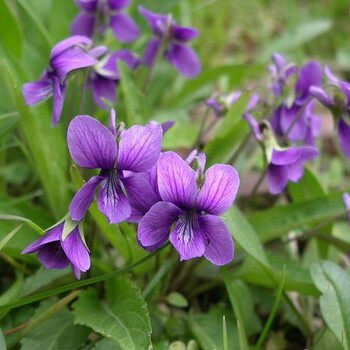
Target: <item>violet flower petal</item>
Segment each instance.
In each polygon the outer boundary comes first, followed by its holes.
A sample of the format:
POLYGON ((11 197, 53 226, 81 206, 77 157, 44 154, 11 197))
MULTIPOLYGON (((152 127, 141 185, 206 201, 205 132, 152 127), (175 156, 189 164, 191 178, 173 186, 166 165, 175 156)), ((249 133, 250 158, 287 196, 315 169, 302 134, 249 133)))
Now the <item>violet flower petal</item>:
POLYGON ((162 35, 165 28, 165 25, 167 21, 167 16, 165 15, 161 15, 153 13, 149 11, 140 5, 138 9, 140 13, 146 20, 149 26, 155 35, 159 36, 162 35))
POLYGON ((129 42, 133 41, 137 38, 139 34, 139 30, 137 25, 133 19, 129 15, 122 13, 118 13, 110 17, 109 25, 111 28, 116 39, 122 42, 129 42))
MULTIPOLYGON (((130 51, 126 49, 122 49, 115 52, 111 54, 108 58, 106 62, 103 66, 103 70, 104 70, 108 71, 108 75, 105 76, 108 78, 114 79, 118 79, 120 78, 117 65, 117 60, 121 60, 125 63, 126 63, 129 68, 132 69, 136 68, 140 63, 140 59, 139 59, 130 51)), ((99 72, 100 75, 104 75, 103 72, 99 72)))
POLYGON ((95 23, 95 18, 94 14, 90 14, 85 12, 80 12, 73 20, 70 30, 71 35, 82 35, 91 38, 93 34, 95 23))
POLYGON ((225 212, 232 204, 236 196, 240 182, 238 173, 231 165, 215 164, 208 169, 205 174, 205 180, 197 198, 197 208, 213 215, 219 215, 225 212))
POLYGON ((198 218, 191 219, 187 212, 180 216, 174 228, 170 234, 169 239, 174 247, 178 252, 180 256, 180 261, 202 256, 205 251, 205 245, 204 243, 205 239, 204 235, 199 226, 198 222, 198 218))
POLYGON ((144 173, 140 173, 126 178, 122 180, 124 186, 126 190, 130 204, 134 208, 143 215, 147 213, 154 204, 161 200, 160 198, 154 190, 151 184, 147 180, 143 174, 144 173))
POLYGON ((165 57, 169 62, 171 64, 182 74, 188 78, 194 78, 200 73, 201 69, 201 65, 198 58, 196 53, 190 46, 173 43, 167 50, 165 53, 165 57))
POLYGON ((45 244, 47 244, 51 242, 58 241, 61 239, 64 223, 60 223, 62 224, 56 226, 49 230, 42 236, 38 239, 36 240, 27 247, 20 253, 22 254, 30 254, 35 252, 42 248, 45 244))
POLYGON ((88 251, 82 240, 80 236, 79 229, 77 226, 71 233, 69 233, 65 240, 61 242, 62 248, 70 262, 78 269, 83 272, 87 271, 90 267, 90 259, 88 251))
POLYGON ((40 79, 42 80, 27 83, 22 86, 22 93, 24 97, 26 106, 27 105, 31 105, 39 102, 43 100, 47 97, 52 94, 53 87, 52 86, 52 82, 51 80, 46 78, 47 79, 40 79))
POLYGON ((157 161, 161 151, 162 129, 159 123, 151 122, 144 126, 135 125, 128 129, 122 132, 119 145, 118 162, 118 169, 123 170, 127 170, 135 172, 143 172, 151 168, 157 161))
POLYGON ((187 42, 193 40, 198 35, 198 31, 195 29, 188 27, 184 27, 174 24, 172 27, 172 32, 174 39, 184 42, 187 42))
POLYGON ((300 104, 304 103, 309 96, 309 88, 312 86, 317 86, 321 85, 322 79, 322 69, 319 63, 315 61, 310 61, 305 65, 301 68, 298 74, 298 79, 295 86, 296 97, 296 101, 300 104))
POLYGON ((52 111, 52 119, 51 126, 54 127, 56 126, 60 118, 62 112, 64 101, 66 86, 63 84, 61 84, 59 78, 55 76, 52 77, 53 90, 52 111))
POLYGON ((39 251, 37 255, 37 257, 40 263, 47 269, 55 268, 56 269, 62 269, 66 268, 69 264, 69 260, 66 256, 61 246, 60 242, 51 242, 42 247, 39 251))
POLYGON ((199 223, 201 231, 205 238, 205 250, 204 254, 205 258, 214 264, 221 266, 227 264, 232 261, 234 254, 234 245, 232 237, 226 225, 219 217, 210 215, 199 216, 199 223))
POLYGON ((108 4, 110 9, 113 10, 121 10, 129 5, 130 1, 131 0, 108 0, 108 4))
POLYGON ((87 210, 92 202, 94 197, 95 190, 99 183, 103 181, 105 178, 101 176, 92 176, 86 184, 83 185, 75 195, 72 200, 69 206, 69 213, 72 220, 78 221, 82 220, 85 215, 87 210))
POLYGON ((74 118, 69 124, 67 134, 67 141, 70 154, 73 159, 80 167, 93 169, 95 168, 108 169, 112 169, 117 159, 117 147, 115 139, 112 133, 103 125, 95 119, 87 115, 82 115, 74 118))
POLYGON ((98 106, 102 109, 107 110, 111 108, 103 101, 104 99, 108 101, 113 105, 115 104, 116 96, 116 82, 113 80, 105 78, 97 74, 95 74, 90 78, 93 99, 97 106, 98 106))
POLYGON ((298 115, 302 107, 294 103, 291 108, 283 107, 281 111, 280 118, 280 124, 283 134, 286 134, 288 131, 288 139, 294 142, 299 142, 303 140, 307 131, 307 121, 306 119, 307 115, 305 111, 298 115))
POLYGON ((302 161, 298 161, 288 166, 288 180, 289 180, 296 183, 297 182, 300 180, 304 173, 303 164, 303 162, 302 161))
POLYGON ((350 126, 341 118, 339 118, 337 125, 338 136, 339 146, 342 152, 346 157, 350 159, 350 126))
POLYGON ((172 225, 183 212, 175 205, 171 203, 167 202, 158 202, 149 210, 140 222, 138 228, 137 237, 140 242, 144 247, 148 247, 153 246, 161 242, 165 242, 168 238, 171 225, 172 225))
POLYGON ((70 72, 74 70, 88 67, 92 66, 97 63, 97 60, 90 55, 81 48, 79 47, 73 47, 68 49, 51 59, 50 64, 59 78, 62 83, 70 72))
POLYGON ((72 264, 71 265, 71 269, 76 278, 76 279, 80 280, 81 276, 81 272, 77 267, 72 264))
POLYGON ((190 208, 194 206, 197 194, 197 188, 195 180, 195 171, 179 156, 173 152, 166 152, 160 155, 158 163, 158 187, 161 198, 165 201, 173 203, 180 207, 190 208))
POLYGON ((75 2, 79 8, 80 7, 82 10, 92 12, 97 10, 98 0, 75 0, 75 2))
POLYGON ((76 45, 91 45, 92 42, 91 39, 85 36, 77 35, 75 35, 61 41, 53 47, 50 54, 50 58, 53 59, 57 56, 64 52, 66 50, 72 48, 76 45))
POLYGON ((287 184, 288 180, 288 166, 281 166, 270 164, 269 163, 267 170, 267 181, 270 193, 274 195, 281 193, 287 184))
POLYGON ((274 149, 272 153, 271 162, 272 164, 279 165, 287 165, 293 163, 299 159, 301 155, 302 151, 301 147, 290 147, 290 148, 283 150, 278 150, 274 149))
POLYGON ((158 39, 151 39, 147 44, 146 48, 145 49, 143 59, 146 66, 151 66, 153 63, 158 51, 160 47, 160 40, 158 39))
POLYGON ((314 96, 317 100, 327 108, 329 108, 332 106, 333 102, 331 98, 326 92, 325 90, 320 87, 315 86, 311 86, 309 90, 310 95, 314 96))
POLYGON ((110 224, 114 223, 118 223, 128 219, 131 213, 131 208, 128 200, 118 182, 117 175, 113 173, 101 183, 100 190, 98 196, 97 203, 98 201, 98 208, 107 218, 110 224))

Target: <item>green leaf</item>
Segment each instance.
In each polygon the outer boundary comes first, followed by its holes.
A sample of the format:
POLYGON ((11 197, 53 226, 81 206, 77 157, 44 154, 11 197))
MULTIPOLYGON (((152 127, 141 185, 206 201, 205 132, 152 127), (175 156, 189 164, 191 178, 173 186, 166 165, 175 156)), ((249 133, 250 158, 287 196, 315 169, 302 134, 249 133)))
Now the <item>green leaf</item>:
POLYGON ((66 213, 69 199, 69 195, 67 177, 68 168, 66 143, 59 127, 53 128, 50 127, 50 118, 44 105, 32 112, 25 106, 20 90, 12 75, 6 62, 4 60, 1 65, 1 70, 8 88, 12 93, 12 97, 21 117, 21 124, 32 155, 35 161, 37 170, 43 184, 52 209, 57 218, 61 218, 66 213))
POLYGON ((241 212, 238 208, 233 206, 222 216, 227 225, 235 242, 236 242, 249 254, 266 267, 269 267, 269 263, 266 255, 262 245, 254 229, 241 212))
POLYGON ((0 28, 0 42, 6 49, 17 57, 21 57, 22 47, 22 35, 17 19, 13 15, 8 6, 5 0, 0 0, 0 11, 1 15, 0 28))
POLYGON ((70 36, 70 29, 71 23, 75 14, 78 14, 79 9, 73 1, 51 0, 51 10, 49 16, 50 19, 49 24, 50 33, 52 38, 54 42, 58 42, 58 41, 70 36))
POLYGON ((275 254, 268 254, 268 258, 270 266, 270 271, 265 268, 253 258, 247 257, 244 262, 235 272, 236 277, 240 278, 250 284, 257 285, 273 289, 276 289, 277 282, 280 281, 283 273, 282 267, 286 265, 286 275, 284 289, 288 291, 296 291, 304 295, 311 295, 316 296, 320 294, 315 287, 310 275, 309 271, 306 267, 302 266, 292 259, 288 257, 274 253, 275 254))
MULTIPOLYGON (((1 294, 0 299, 0 305, 4 305, 12 301, 17 299, 19 297, 23 283, 23 274, 18 272, 17 276, 16 281, 12 284, 10 288, 1 294)), ((0 313, 0 320, 4 317, 7 312, 5 311, 0 313)))
POLYGON ((130 282, 129 278, 124 277, 120 278, 114 278, 106 283, 106 294, 103 302, 99 301, 96 290, 90 289, 81 293, 78 301, 74 303, 75 323, 85 325, 91 327, 94 331, 114 340, 122 349, 130 350, 133 349, 147 349, 151 342, 151 326, 148 311, 146 305, 140 294, 140 290, 130 282))
POLYGON ((203 350, 224 350, 223 340, 220 334, 222 334, 222 319, 225 315, 228 332, 228 349, 238 349, 238 341, 237 328, 233 316, 232 311, 220 309, 211 309, 208 313, 204 314, 190 315, 188 322, 189 322, 189 329, 203 350))
POLYGON ((5 350, 7 349, 4 337, 0 328, 0 350, 5 350))
POLYGON ((332 28, 332 22, 328 19, 315 19, 313 20, 309 19, 308 21, 295 26, 289 31, 288 31, 282 35, 279 35, 277 39, 273 41, 268 45, 266 45, 263 52, 258 56, 262 60, 268 60, 273 52, 284 52, 292 49, 310 41, 316 37, 321 35, 328 31, 332 28))
POLYGON ((147 115, 147 110, 146 101, 144 96, 138 88, 135 83, 129 68, 122 60, 118 60, 117 63, 120 76, 119 84, 122 91, 123 98, 125 102, 126 116, 126 122, 127 126, 138 124, 142 125, 148 120, 147 115))
POLYGON ((340 214, 345 210, 340 193, 331 193, 333 194, 314 199, 282 206, 275 206, 272 208, 266 210, 262 210, 249 216, 249 221, 254 228, 259 237, 260 241, 264 243, 274 239, 279 238, 291 230, 296 229, 302 229, 305 225, 312 224, 319 222, 340 214))
MULTIPOLYGON (((225 285, 234 313, 237 319, 237 323, 238 327, 240 342, 240 349, 249 349, 248 342, 245 327, 248 326, 249 328, 249 323, 244 320, 244 314, 248 315, 245 309, 243 309, 242 298, 244 292, 246 292, 246 286, 240 282, 231 280, 227 272, 228 271, 223 270, 223 273, 225 285)), ((251 302, 251 306, 253 306, 251 302)))
POLYGON ((326 195, 326 194, 320 183, 315 175, 311 170, 306 167, 304 169, 304 174, 302 178, 297 183, 289 182, 288 187, 288 191, 292 198, 294 202, 302 202, 306 200, 310 200, 326 195))
POLYGON ((177 292, 171 292, 166 298, 167 303, 173 306, 181 308, 184 308, 188 306, 188 302, 186 298, 181 294, 177 292))
POLYGON ((320 301, 321 313, 327 325, 332 331, 345 350, 350 350, 350 296, 349 292, 350 288, 350 276, 337 265, 329 261, 320 261, 311 265, 311 276, 316 286, 322 294, 320 301))
POLYGON ((91 349, 96 350, 119 350, 120 348, 115 342, 106 338, 104 338, 96 343, 94 347, 91 349))
MULTIPOLYGON (((80 326, 73 325, 73 316, 67 307, 59 311, 43 322, 21 341, 22 346, 20 350, 41 350, 45 349, 66 350, 64 349, 74 350, 79 349, 81 345, 85 342, 89 332, 87 328, 80 326)), ((35 315, 33 317, 34 320, 43 313, 47 308, 47 303, 43 303, 36 311, 35 315)))

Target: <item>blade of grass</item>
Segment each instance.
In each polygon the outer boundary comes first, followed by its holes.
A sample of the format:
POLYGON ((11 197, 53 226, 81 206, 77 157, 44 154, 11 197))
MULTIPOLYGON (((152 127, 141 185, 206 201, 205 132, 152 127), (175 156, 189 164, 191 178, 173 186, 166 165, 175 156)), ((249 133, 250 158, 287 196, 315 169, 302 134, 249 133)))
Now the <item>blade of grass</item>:
POLYGON ((278 288, 277 295, 270 313, 268 318, 262 331, 254 347, 254 350, 259 350, 261 347, 268 333, 278 309, 279 304, 282 297, 286 274, 286 266, 284 265, 280 283, 278 288))
POLYGON ((227 330, 226 319, 224 314, 223 317, 223 350, 228 350, 228 343, 227 330))
POLYGON ((21 224, 16 227, 0 241, 0 251, 1 251, 11 238, 24 226, 24 222, 23 224, 21 224))
POLYGON ((244 327, 244 321, 242 311, 240 307, 240 303, 234 289, 230 280, 229 274, 225 268, 224 269, 223 267, 222 272, 224 279, 226 289, 232 306, 232 308, 236 316, 237 320, 237 324, 240 337, 240 344, 241 344, 240 348, 243 349, 247 349, 249 348, 245 330, 244 327))
POLYGON ((12 215, 0 214, 0 220, 8 220, 17 221, 21 221, 25 223, 36 231, 41 235, 44 231, 43 229, 32 221, 26 218, 19 216, 12 215))

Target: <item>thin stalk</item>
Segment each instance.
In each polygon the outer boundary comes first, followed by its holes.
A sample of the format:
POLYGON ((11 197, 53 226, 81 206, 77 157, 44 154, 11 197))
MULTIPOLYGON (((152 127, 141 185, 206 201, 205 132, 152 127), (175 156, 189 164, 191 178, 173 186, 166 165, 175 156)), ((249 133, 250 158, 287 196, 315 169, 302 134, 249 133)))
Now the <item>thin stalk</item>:
MULTIPOLYGON (((143 299, 146 299, 151 292, 156 286, 158 283, 164 276, 168 271, 170 268, 172 264, 172 262, 171 260, 167 260, 161 267, 157 272, 152 279, 148 284, 144 290, 142 291, 141 295, 143 299)), ((158 254, 157 258, 159 256, 158 254)))
POLYGON ((223 315, 223 350, 228 350, 228 343, 227 328, 225 315, 223 315))
POLYGON ((21 299, 16 302, 11 303, 0 306, 0 312, 10 310, 21 306, 30 304, 37 301, 62 293, 75 289, 83 287, 105 281, 110 279, 114 277, 127 272, 146 262, 158 254, 164 249, 170 245, 169 241, 161 247, 154 251, 148 255, 132 264, 125 267, 119 270, 114 271, 98 276, 88 279, 79 281, 46 291, 21 299))
POLYGON ((236 161, 238 157, 240 154, 249 143, 251 137, 251 133, 248 133, 245 137, 240 145, 234 153, 230 159, 227 163, 233 165, 236 161))
POLYGON ((258 180, 255 185, 250 194, 243 203, 243 206, 242 204, 243 209, 247 207, 251 201, 253 197, 254 197, 263 181, 266 175, 266 171, 263 171, 258 179, 258 180))
POLYGON ((336 220, 339 219, 349 212, 346 210, 342 212, 341 213, 334 216, 321 223, 317 226, 314 229, 305 231, 302 235, 290 238, 287 239, 282 242, 284 243, 288 243, 292 241, 299 240, 306 240, 306 239, 316 235, 319 230, 327 226, 336 220))
POLYGON ((146 77, 142 86, 141 90, 143 93, 145 92, 148 85, 149 85, 154 68, 155 65, 160 58, 164 53, 168 40, 166 36, 163 36, 160 41, 160 43, 157 51, 152 63, 151 64, 148 69, 146 77))
POLYGON ((268 318, 262 331, 255 346, 254 345, 254 350, 259 350, 261 347, 268 333, 276 314, 281 299, 284 286, 286 273, 286 266, 284 265, 283 271, 280 284, 277 293, 277 295, 270 313, 268 318))
POLYGON ((201 140, 204 128, 205 125, 208 118, 209 112, 210 111, 209 107, 207 107, 202 117, 202 118, 199 130, 196 141, 194 143, 192 148, 195 149, 200 145, 200 140, 201 140))
POLYGON ((79 109, 79 113, 82 114, 83 112, 84 103, 85 95, 87 84, 88 76, 90 72, 90 69, 88 68, 87 67, 84 71, 83 76, 81 92, 80 97, 79 109))

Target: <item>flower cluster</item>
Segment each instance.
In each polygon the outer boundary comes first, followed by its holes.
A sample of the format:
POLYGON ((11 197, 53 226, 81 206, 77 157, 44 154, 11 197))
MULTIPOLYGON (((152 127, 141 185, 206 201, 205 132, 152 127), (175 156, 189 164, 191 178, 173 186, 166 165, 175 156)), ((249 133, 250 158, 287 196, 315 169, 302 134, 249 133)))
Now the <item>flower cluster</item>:
POLYGON ((141 246, 148 250, 153 250, 165 243, 168 238, 180 255, 181 260, 204 256, 214 264, 222 265, 231 261, 233 257, 233 240, 227 227, 218 215, 224 213, 234 201, 239 185, 238 173, 229 165, 213 165, 204 173, 205 155, 193 152, 185 162, 174 152, 161 153, 162 135, 170 125, 151 122, 144 126, 135 125, 125 130, 123 123, 116 126, 114 110, 111 110, 108 128, 92 117, 85 115, 76 116, 69 124, 67 134, 68 147, 72 158, 80 167, 88 169, 99 169, 99 174, 90 178, 75 195, 69 207, 69 222, 76 223, 69 233, 65 232, 65 223, 61 223, 48 231, 45 235, 26 248, 22 253, 31 253, 38 252, 38 259, 47 268, 64 268, 70 263, 77 278, 90 267, 90 262, 85 243, 79 229, 88 208, 95 197, 94 193, 99 185, 97 200, 98 208, 106 217, 110 224, 126 221, 139 223, 137 238, 141 246), (193 163, 197 164, 197 170, 190 168, 193 163))
POLYGON ((172 20, 171 15, 162 15, 151 13, 140 5, 139 10, 146 20, 156 38, 150 40, 145 49, 143 59, 139 59, 135 54, 127 49, 122 49, 109 53, 107 47, 103 46, 92 47, 93 43, 91 38, 96 31, 103 34, 107 27, 111 28, 117 40, 124 42, 129 42, 134 40, 138 37, 139 31, 138 27, 130 16, 121 11, 129 5, 130 0, 75 0, 81 11, 74 20, 71 27, 71 37, 60 42, 52 49, 49 64, 39 81, 31 82, 24 84, 22 90, 26 105, 32 105, 40 102, 49 96, 53 95, 52 118, 52 126, 56 126, 62 112, 66 91, 67 83, 71 75, 78 70, 84 70, 89 69, 81 87, 84 91, 90 88, 94 102, 98 107, 108 110, 116 103, 116 87, 120 77, 118 69, 118 60, 122 61, 132 70, 143 64, 149 67, 150 73, 158 55, 162 56, 182 74, 189 78, 193 78, 199 74, 201 67, 197 56, 192 48, 187 45, 189 41, 195 38, 198 34, 195 29, 179 26, 172 20))

